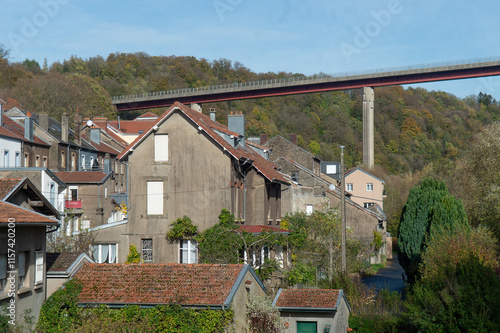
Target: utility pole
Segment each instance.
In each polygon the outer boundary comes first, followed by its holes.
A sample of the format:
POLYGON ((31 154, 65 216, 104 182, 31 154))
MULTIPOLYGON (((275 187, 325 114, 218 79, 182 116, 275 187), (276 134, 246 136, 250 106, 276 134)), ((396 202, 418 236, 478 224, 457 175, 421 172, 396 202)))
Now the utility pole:
POLYGON ((340 146, 341 150, 341 166, 340 164, 341 172, 341 239, 342 263, 341 270, 342 268, 342 273, 346 273, 346 223, 345 200, 345 183, 344 154, 343 150, 345 146, 340 146))

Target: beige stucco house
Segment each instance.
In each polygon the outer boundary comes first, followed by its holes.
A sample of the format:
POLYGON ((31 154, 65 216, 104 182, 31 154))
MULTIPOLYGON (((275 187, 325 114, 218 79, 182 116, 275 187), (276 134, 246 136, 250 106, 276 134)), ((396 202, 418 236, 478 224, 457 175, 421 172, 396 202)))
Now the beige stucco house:
POLYGON ((351 200, 366 208, 378 204, 383 210, 383 200, 385 197, 385 181, 358 167, 356 167, 348 171, 345 175, 346 189, 351 195, 351 200))
POLYGON ((201 232, 215 224, 222 209, 227 209, 246 225, 278 225, 281 217, 281 184, 289 184, 285 177, 276 170, 276 166, 261 156, 247 144, 244 135, 244 118, 242 114, 234 114, 229 117, 229 128, 215 121, 215 115, 211 117, 177 103, 158 118, 156 122, 121 153, 119 157, 120 162, 127 165, 129 184, 127 213, 128 223, 113 226, 109 225, 96 230, 96 243, 111 245, 110 249, 115 249, 118 263, 126 260, 130 245, 136 245, 144 262, 163 263, 197 263, 195 241, 188 240, 178 243, 170 243, 165 239, 165 235, 173 221, 187 215, 201 232), (192 254, 183 258, 183 252, 192 254))

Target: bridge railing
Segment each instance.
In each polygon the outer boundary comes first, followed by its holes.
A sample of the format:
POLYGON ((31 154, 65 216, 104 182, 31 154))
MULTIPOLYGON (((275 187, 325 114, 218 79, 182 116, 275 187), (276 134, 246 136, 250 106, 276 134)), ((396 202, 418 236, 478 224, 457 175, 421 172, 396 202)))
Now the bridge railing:
POLYGON ((293 84, 295 82, 298 84, 305 84, 309 82, 313 83, 315 81, 336 78, 394 72, 416 70, 423 70, 431 68, 447 67, 465 65, 475 65, 479 67, 482 64, 496 61, 500 61, 500 56, 494 57, 468 59, 440 62, 394 67, 388 67, 368 70, 364 70, 344 72, 339 72, 332 74, 326 74, 322 73, 309 76, 304 75, 256 81, 240 82, 199 87, 170 90, 130 95, 113 96, 112 99, 115 102, 126 101, 137 99, 147 99, 151 97, 155 97, 185 95, 190 95, 198 93, 209 93, 215 90, 220 90, 253 87, 267 87, 277 85, 293 84))

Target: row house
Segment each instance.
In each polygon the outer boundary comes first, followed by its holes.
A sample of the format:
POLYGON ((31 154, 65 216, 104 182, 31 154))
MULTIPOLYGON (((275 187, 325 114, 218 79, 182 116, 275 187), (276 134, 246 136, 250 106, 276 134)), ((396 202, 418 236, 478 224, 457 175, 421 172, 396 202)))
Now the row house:
POLYGON ((46 234, 57 230, 59 223, 59 213, 46 198, 27 178, 5 178, 0 180, 0 244, 6 245, 0 247, 0 307, 7 306, 9 320, 22 321, 24 312, 30 310, 35 322, 37 321, 41 307, 46 298, 46 272, 45 268, 46 254, 46 234), (15 307, 14 311, 10 311, 9 305, 12 309, 13 303, 15 307))
POLYGON ((54 205, 64 217, 68 216, 68 223, 64 223, 64 232, 70 235, 82 229, 89 228, 109 222, 126 219, 126 215, 121 213, 126 205, 121 194, 126 190, 126 166, 117 162, 117 157, 128 143, 110 135, 91 123, 82 124, 78 112, 75 116, 74 131, 70 129, 69 117, 64 113, 60 122, 49 115, 26 112, 16 101, 9 99, 3 119, 5 126, 0 127, 0 139, 10 143, 0 145, 4 150, 5 159, 9 163, 0 172, 0 177, 24 173, 34 180, 50 200, 55 200, 54 205), (16 158, 23 155, 22 147, 26 149, 31 146, 36 146, 26 153, 26 157, 16 164, 6 158, 18 151, 16 158), (33 143, 27 141, 29 133, 33 134, 33 143), (39 152, 41 144, 46 148, 43 152, 39 152), (117 193, 116 200, 109 199, 117 193), (70 181, 67 185, 63 179, 70 181), (104 203, 112 202, 111 206, 104 203), (24 127, 24 138, 22 131, 24 127))
MULTIPOLYGON (((326 165, 310 153, 297 146, 295 142, 278 136, 263 142, 263 146, 269 149, 268 153, 272 161, 279 167, 281 172, 289 177, 291 184, 283 188, 282 195, 282 201, 283 213, 290 214, 301 212, 311 215, 315 210, 323 208, 327 205, 340 210, 341 204, 341 192, 335 175, 340 173, 340 166, 333 162, 326 165), (329 171, 326 175, 320 170, 329 171)), ((377 185, 370 188, 380 194, 380 200, 369 199, 370 202, 377 202, 372 205, 363 205, 363 201, 359 201, 359 196, 355 196, 352 191, 346 191, 346 225, 350 232, 350 237, 357 239, 366 244, 371 244, 375 231, 381 233, 382 239, 386 239, 387 231, 386 227, 387 218, 381 207, 383 181, 373 176, 368 179, 367 173, 356 167, 353 172, 348 173, 350 178, 346 178, 346 182, 355 182, 361 184, 366 182, 377 185)), ((379 253, 386 255, 386 250, 384 246, 379 253)), ((356 185, 357 189, 362 186, 356 185)))
POLYGON ((110 255, 119 262, 125 262, 130 244, 137 245, 145 262, 160 262, 183 263, 183 251, 196 251, 196 244, 192 242, 172 244, 165 239, 165 234, 169 230, 171 222, 185 215, 189 216, 201 232, 218 222, 218 216, 223 208, 227 209, 246 225, 278 225, 281 217, 281 184, 290 184, 283 175, 277 171, 275 165, 264 158, 247 144, 244 135, 244 118, 241 113, 229 116, 229 128, 215 122, 215 113, 208 116, 177 103, 156 120, 153 125, 134 140, 119 156, 120 162, 128 165, 128 183, 131 190, 127 193, 128 223, 98 228, 96 238, 96 252, 110 255))
POLYGON ((23 127, 4 114, 3 105, 0 100, 0 167, 5 168, 15 167, 44 166, 48 166, 48 161, 50 148, 50 144, 36 135, 34 135, 33 120, 30 114, 26 115, 26 120, 23 127))

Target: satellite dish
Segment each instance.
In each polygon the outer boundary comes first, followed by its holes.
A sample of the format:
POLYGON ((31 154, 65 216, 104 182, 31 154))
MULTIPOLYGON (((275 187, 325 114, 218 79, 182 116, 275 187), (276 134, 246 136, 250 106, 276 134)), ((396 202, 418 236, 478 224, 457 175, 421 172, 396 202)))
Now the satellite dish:
POLYGON ((91 127, 93 124, 92 120, 89 119, 87 122, 87 126, 91 127))
POLYGON ((329 187, 329 188, 331 191, 335 191, 335 185, 334 184, 330 184, 329 187))

